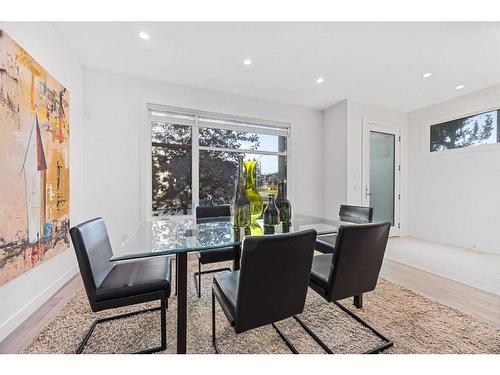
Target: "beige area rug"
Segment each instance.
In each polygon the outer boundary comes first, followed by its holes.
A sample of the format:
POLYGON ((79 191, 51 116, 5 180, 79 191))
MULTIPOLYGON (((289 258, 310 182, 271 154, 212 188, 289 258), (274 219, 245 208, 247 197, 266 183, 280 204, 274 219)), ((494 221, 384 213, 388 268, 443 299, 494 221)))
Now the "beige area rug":
MULTIPOLYGON (((342 304, 358 314, 395 342, 393 347, 384 353, 500 353, 500 330, 472 318, 456 310, 433 301, 381 278, 375 291, 365 294, 363 308, 359 310, 352 305, 352 299, 342 300, 342 304)), ((27 353, 74 353, 93 321, 98 318, 159 305, 151 303, 92 314, 83 288, 75 295, 22 352, 27 353)), ((328 304, 309 288, 305 310, 301 317, 335 353, 360 353, 382 344, 381 340, 334 305, 328 304)), ((159 345, 160 325, 159 310, 98 325, 86 347, 84 353, 128 353, 159 345)), ((215 353, 211 341, 211 286, 213 274, 205 274, 202 278, 202 299, 197 298, 193 276, 198 264, 190 260, 188 278, 188 332, 187 347, 188 353, 215 353)), ((216 306, 218 346, 222 353, 291 353, 271 325, 236 335, 228 323, 219 305, 216 306)), ((325 353, 292 318, 277 324, 291 340, 300 353, 325 353)), ((169 298, 169 308, 167 314, 167 353, 176 353, 176 296, 169 298)))

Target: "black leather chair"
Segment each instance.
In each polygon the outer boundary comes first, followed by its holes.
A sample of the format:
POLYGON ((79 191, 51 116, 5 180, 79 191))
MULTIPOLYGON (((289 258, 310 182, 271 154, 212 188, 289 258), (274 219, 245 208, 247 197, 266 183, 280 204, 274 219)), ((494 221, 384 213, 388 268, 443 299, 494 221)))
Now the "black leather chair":
MULTIPOLYGON (((350 297, 354 297, 354 303, 357 308, 362 308, 362 294, 375 289, 382 264, 390 230, 391 223, 378 223, 376 224, 367 224, 340 226, 336 240, 334 253, 314 256, 310 276, 310 287, 327 301, 332 302, 359 322, 368 328, 384 341, 384 344, 367 352, 374 353, 384 350, 394 344, 383 335, 358 316, 336 301, 350 297)), ((328 352, 332 352, 318 337, 312 337, 328 352)))
POLYGON ((373 208, 371 207, 360 206, 346 205, 341 205, 339 212, 339 217, 341 221, 345 221, 359 224, 372 222, 373 216, 373 208))
MULTIPOLYGON (((226 270, 230 270, 230 268, 220 268, 202 272, 201 268, 202 264, 207 264, 233 260, 235 256, 235 251, 234 247, 226 247, 207 251, 200 251, 196 253, 198 260, 198 272, 194 272, 195 284, 197 288, 198 297, 201 298, 201 275, 226 270)), ((196 218, 198 223, 204 222, 223 221, 230 221, 231 212, 229 205, 223 205, 217 206, 196 207, 196 218)))
POLYGON ((316 235, 316 230, 307 230, 302 232, 265 236, 249 236, 244 239, 242 247, 241 267, 239 271, 226 271, 217 273, 214 278, 212 290, 212 340, 215 350, 219 353, 216 341, 215 310, 215 298, 219 302, 226 317, 237 334, 269 324, 273 326, 293 353, 298 352, 280 329, 274 323, 303 312, 307 291, 316 235))
POLYGON ((94 321, 92 325, 76 352, 78 354, 82 352, 97 324, 107 321, 128 317, 149 311, 160 310, 161 320, 161 346, 141 351, 137 353, 150 353, 166 350, 166 309, 171 290, 171 265, 169 257, 157 257, 120 263, 111 262, 110 259, 113 255, 105 224, 103 218, 97 218, 78 225, 69 230, 74 247, 81 275, 90 306, 93 312, 137 304, 151 301, 160 300, 160 307, 118 315, 94 321))
MULTIPOLYGON (((342 221, 350 222, 359 224, 364 223, 371 223, 373 216, 373 207, 346 205, 341 204, 339 212, 339 219, 342 221)), ((321 236, 321 237, 317 239, 316 250, 323 253, 332 253, 334 249, 333 245, 335 244, 336 236, 334 235, 321 236)))

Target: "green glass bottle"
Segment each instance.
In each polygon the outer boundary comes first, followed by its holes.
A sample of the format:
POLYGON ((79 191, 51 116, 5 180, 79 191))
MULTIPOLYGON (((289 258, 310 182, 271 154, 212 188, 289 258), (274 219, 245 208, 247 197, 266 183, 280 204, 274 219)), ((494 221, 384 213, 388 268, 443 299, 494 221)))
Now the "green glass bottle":
POLYGON ((266 208, 263 213, 264 221, 264 234, 274 234, 275 230, 275 225, 278 225, 280 223, 279 212, 278 208, 276 207, 274 195, 269 193, 269 200, 266 208))
POLYGON ((235 192, 233 203, 233 226, 236 228, 249 227, 251 223, 251 208, 249 199, 248 199, 245 187, 245 170, 243 164, 243 159, 240 157, 238 165, 238 171, 235 183, 236 187, 235 192))
POLYGON ((279 211, 280 221, 282 225, 283 232, 288 232, 289 230, 291 219, 291 203, 286 197, 284 185, 284 182, 280 181, 278 185, 278 194, 275 203, 279 211))
POLYGON ((261 217, 263 210, 263 201, 257 189, 257 185, 256 170, 258 162, 255 160, 248 160, 244 162, 246 177, 246 181, 245 186, 247 197, 250 202, 251 212, 251 226, 252 234, 260 234, 259 231, 261 230, 259 226, 255 221, 261 217))

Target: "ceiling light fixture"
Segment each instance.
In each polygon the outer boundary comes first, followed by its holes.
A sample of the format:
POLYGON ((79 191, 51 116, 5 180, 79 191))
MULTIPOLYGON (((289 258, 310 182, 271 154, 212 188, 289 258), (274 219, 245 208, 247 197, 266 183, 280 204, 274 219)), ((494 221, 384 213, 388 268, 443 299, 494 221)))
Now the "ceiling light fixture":
POLYGON ((143 31, 140 31, 142 32, 138 32, 140 33, 138 34, 141 39, 144 40, 149 40, 150 38, 149 34, 143 31))
POLYGON ((466 86, 462 85, 458 85, 457 87, 456 85, 456 90, 459 90, 464 88, 466 86))
POLYGON ((252 60, 250 59, 245 59, 243 62, 245 66, 250 66, 252 64, 252 60))
POLYGON ((428 78, 432 76, 432 73, 430 72, 426 72, 428 73, 425 73, 421 76, 424 78, 428 78))
POLYGON ((324 82, 324 78, 320 77, 316 79, 316 83, 321 84, 324 82))

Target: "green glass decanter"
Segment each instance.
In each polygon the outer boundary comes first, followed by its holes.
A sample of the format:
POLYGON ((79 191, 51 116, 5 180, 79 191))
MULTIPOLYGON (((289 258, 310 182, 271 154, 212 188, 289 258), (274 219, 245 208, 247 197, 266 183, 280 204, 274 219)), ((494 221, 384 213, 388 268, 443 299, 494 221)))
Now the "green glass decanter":
POLYGON ((245 179, 245 172, 243 164, 243 159, 240 157, 238 165, 238 171, 235 183, 235 193, 233 203, 233 227, 238 228, 244 227, 246 228, 250 226, 251 222, 251 207, 249 199, 248 199, 245 187, 246 186, 245 179))
POLYGON ((261 229, 255 221, 261 217, 263 210, 263 202, 262 198, 257 190, 256 168, 258 163, 256 160, 248 160, 244 162, 246 177, 246 181, 245 186, 246 194, 250 203, 251 211, 251 228, 252 234, 259 234, 259 229, 261 232, 261 229))

